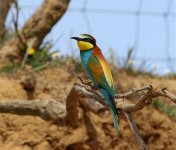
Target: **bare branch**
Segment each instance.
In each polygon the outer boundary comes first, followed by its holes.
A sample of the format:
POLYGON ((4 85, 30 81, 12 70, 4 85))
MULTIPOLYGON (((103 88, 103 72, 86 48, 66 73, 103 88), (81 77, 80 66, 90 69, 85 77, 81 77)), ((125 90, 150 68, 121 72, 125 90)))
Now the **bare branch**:
MULTIPOLYGON (((137 111, 145 107, 146 105, 151 104, 151 103, 154 97, 155 98, 160 96, 168 98, 173 102, 176 104, 176 96, 170 92, 164 89, 160 89, 154 90, 155 89, 151 89, 145 93, 139 98, 135 104, 125 104, 121 107, 124 107, 122 108, 124 112, 132 112, 137 111)), ((121 105, 117 103, 117 107, 119 105, 121 105)))
POLYGON ((75 83, 75 87, 77 90, 78 91, 79 91, 80 96, 85 97, 87 97, 99 102, 101 104, 105 106, 107 106, 107 103, 106 103, 104 98, 100 93, 96 91, 91 89, 91 87, 83 84, 77 83, 75 83))
POLYGON ((79 104, 79 98, 80 100, 78 93, 79 93, 75 87, 75 85, 71 90, 68 96, 67 95, 66 108, 67 112, 65 122, 66 120, 67 125, 74 127, 77 127, 78 121, 78 112, 77 108, 79 104))
POLYGON ((124 105, 123 111, 126 112, 132 112, 137 111, 141 109, 145 106, 146 106, 149 101, 151 101, 151 97, 152 91, 151 90, 147 92, 140 97, 135 104, 128 104, 124 105))
POLYGON ((130 112, 126 112, 125 115, 129 124, 132 131, 135 136, 136 140, 137 140, 140 146, 140 149, 143 150, 147 150, 147 147, 138 129, 135 122, 133 117, 131 113, 130 112))
MULTIPOLYGON (((62 121, 66 122, 68 126, 77 127, 79 121, 78 112, 78 106, 81 106, 83 109, 83 111, 91 111, 97 113, 107 108, 107 104, 104 101, 104 99, 98 91, 90 89, 93 87, 79 83, 76 83, 71 90, 67 98, 66 104, 66 108, 61 104, 57 101, 53 100, 44 100, 16 101, 0 101, 0 113, 9 113, 21 115, 27 115, 38 116, 46 120, 51 120, 58 123, 62 121)), ((169 98, 172 102, 176 103, 176 96, 170 92, 166 90, 166 88, 159 89, 155 89, 150 86, 145 86, 141 88, 137 88, 133 89, 128 92, 118 95, 116 101, 116 105, 118 110, 123 112, 127 119, 131 129, 136 138, 136 139, 140 146, 141 150, 146 150, 147 148, 145 144, 137 127, 133 117, 131 113, 137 111, 141 109, 152 102, 153 98, 161 96, 169 98), (124 100, 121 98, 128 97, 131 95, 143 91, 144 91, 139 99, 137 100, 135 104, 123 103, 124 100)))
POLYGON ((18 26, 19 28, 18 24, 19 16, 19 8, 18 1, 16 1, 14 2, 16 13, 14 14, 12 14, 12 18, 14 26, 15 32, 20 44, 21 44, 21 48, 24 48, 24 50, 27 46, 25 40, 26 39, 23 39, 21 35, 18 26))
POLYGON ((65 117, 66 113, 66 110, 64 105, 54 100, 29 100, 31 101, 21 100, 1 100, 0 103, 0 113, 8 113, 20 115, 25 115, 38 116, 45 120, 51 120, 57 122, 58 122, 65 117))
POLYGON ((176 96, 170 92, 166 90, 159 89, 157 90, 153 93, 153 97, 156 97, 161 96, 169 98, 170 100, 176 104, 176 96))
MULTIPOLYGON (((141 150, 146 150, 147 148, 147 147, 144 142, 140 133, 132 116, 131 112, 137 111, 141 109, 152 102, 153 98, 160 96, 166 97, 173 101, 175 104, 176 100, 176 96, 166 90, 166 88, 158 89, 157 90, 155 89, 150 85, 149 86, 145 86, 141 88, 135 88, 127 92, 122 94, 118 94, 116 97, 116 103, 117 109, 123 111, 127 119, 131 129, 136 138, 137 142, 139 143, 140 147, 141 150), (119 99, 128 97, 141 91, 145 91, 137 101, 135 104, 131 104, 125 103, 124 104, 122 100, 119 99)), ((103 102, 104 100, 104 99, 101 94, 94 90, 91 90, 90 87, 91 87, 89 82, 89 86, 81 84, 75 84, 76 90, 79 94, 79 96, 88 97, 96 102, 98 102, 105 106, 107 106, 107 104, 103 102)), ((91 109, 90 109, 88 110, 93 110, 91 109)), ((89 106, 91 106, 90 104, 89 106)))
POLYGON ((77 127, 78 119, 78 112, 77 108, 79 104, 82 106, 86 107, 92 111, 96 113, 100 111, 104 108, 102 104, 107 104, 105 103, 96 104, 96 102, 102 102, 99 100, 101 100, 98 93, 97 93, 98 95, 95 94, 90 91, 87 90, 91 90, 86 87, 86 85, 76 84, 75 84, 73 88, 71 90, 67 98, 66 107, 67 113, 65 121, 66 121, 67 125, 69 125, 73 127, 77 127), (85 99, 86 97, 91 99, 92 100, 88 101, 85 99), (94 103, 92 101, 93 99, 94 103))
POLYGON ((140 88, 133 88, 129 91, 125 93, 121 94, 116 94, 116 98, 118 99, 119 98, 125 98, 135 94, 141 91, 150 90, 152 89, 152 86, 150 85, 145 86, 140 88))
POLYGON ((95 103, 95 101, 91 99, 85 98, 81 98, 79 102, 80 106, 81 106, 85 108, 90 111, 94 112, 96 114, 103 111, 108 109, 109 108, 105 107, 101 104, 99 102, 95 103))
POLYGON ((69 125, 73 127, 76 127, 78 122, 78 112, 77 107, 80 105, 86 107, 87 107, 87 109, 96 113, 102 110, 107 109, 104 106, 93 100, 84 99, 83 97, 86 97, 87 94, 89 98, 90 97, 92 93, 85 90, 85 89, 75 85, 70 92, 70 93, 67 98, 66 109, 64 105, 55 100, 29 100, 31 101, 23 100, 1 100, 0 103, 0 113, 8 113, 20 115, 27 115, 36 116, 40 117, 45 120, 51 120, 55 122, 59 123, 61 120, 66 122, 68 126, 69 125))

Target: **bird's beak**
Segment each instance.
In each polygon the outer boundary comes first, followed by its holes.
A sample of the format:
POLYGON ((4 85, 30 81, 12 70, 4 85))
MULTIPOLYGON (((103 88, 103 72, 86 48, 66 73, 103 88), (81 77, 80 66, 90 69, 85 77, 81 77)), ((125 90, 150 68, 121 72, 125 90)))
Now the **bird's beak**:
POLYGON ((71 39, 76 39, 74 40, 80 41, 82 39, 79 37, 71 37, 71 39))

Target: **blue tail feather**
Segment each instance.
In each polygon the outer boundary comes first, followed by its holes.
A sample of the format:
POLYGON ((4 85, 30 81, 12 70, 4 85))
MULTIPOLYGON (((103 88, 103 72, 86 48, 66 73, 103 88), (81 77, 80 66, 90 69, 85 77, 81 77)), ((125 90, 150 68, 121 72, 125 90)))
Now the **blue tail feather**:
POLYGON ((118 129, 118 119, 117 112, 113 97, 109 95, 109 94, 104 88, 100 88, 100 90, 105 98, 105 99, 109 106, 112 114, 114 125, 114 126, 116 129, 117 131, 118 129))
POLYGON ((118 127, 118 123, 117 119, 118 121, 117 115, 113 110, 110 106, 110 109, 112 114, 114 125, 114 126, 116 129, 117 131, 118 127))

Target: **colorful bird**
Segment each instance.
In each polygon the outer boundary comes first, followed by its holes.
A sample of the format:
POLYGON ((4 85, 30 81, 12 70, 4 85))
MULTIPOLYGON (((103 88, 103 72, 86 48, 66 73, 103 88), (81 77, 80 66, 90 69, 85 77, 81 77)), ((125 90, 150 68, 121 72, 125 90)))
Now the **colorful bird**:
POLYGON ((117 131, 118 127, 118 121, 117 110, 115 104, 115 91, 112 77, 109 65, 107 64, 106 60, 103 55, 100 49, 96 44, 96 42, 95 38, 90 35, 86 34, 81 34, 80 36, 76 37, 70 37, 73 39, 77 40, 77 44, 80 50, 80 56, 84 67, 89 77, 95 85, 95 86, 99 88, 105 98, 106 101, 112 113, 114 123, 114 127, 115 127, 117 131))

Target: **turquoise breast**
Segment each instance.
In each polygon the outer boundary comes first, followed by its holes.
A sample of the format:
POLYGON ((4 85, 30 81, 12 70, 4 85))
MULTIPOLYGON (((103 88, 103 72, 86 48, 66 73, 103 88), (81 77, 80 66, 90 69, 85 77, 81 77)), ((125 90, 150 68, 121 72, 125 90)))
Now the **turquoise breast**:
POLYGON ((88 67, 88 63, 89 59, 91 56, 93 49, 91 49, 86 51, 82 51, 81 50, 80 55, 84 68, 85 69, 87 74, 92 81, 96 84, 95 80, 94 80, 89 68, 88 67))
POLYGON ((80 51, 80 54, 82 62, 85 68, 86 65, 87 66, 88 61, 92 53, 92 49, 85 51, 80 51))

